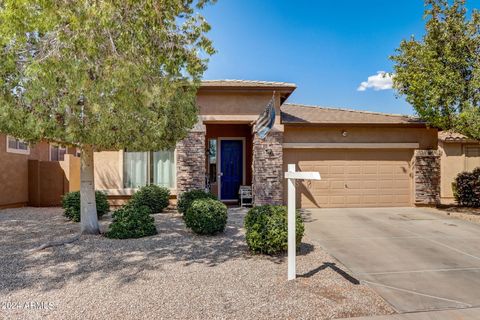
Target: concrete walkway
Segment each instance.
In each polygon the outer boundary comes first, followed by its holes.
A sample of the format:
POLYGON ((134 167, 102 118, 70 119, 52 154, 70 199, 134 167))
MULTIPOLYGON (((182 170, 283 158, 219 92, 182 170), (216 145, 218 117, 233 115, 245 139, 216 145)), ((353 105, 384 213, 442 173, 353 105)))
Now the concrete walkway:
MULTIPOLYGON (((348 320, 477 320, 480 319, 480 308, 471 308, 473 309, 468 309, 448 310, 440 311, 420 312, 416 313, 400 314, 385 316, 362 317, 356 318, 348 318, 348 320)), ((342 320, 347 320, 346 318, 342 320)))
MULTIPOLYGON (((305 211, 306 225, 306 234, 312 239, 317 242, 350 270, 345 270, 355 278, 369 285, 374 289, 400 313, 438 310, 471 308, 480 306, 480 225, 450 218, 436 213, 433 209, 406 208, 377 208, 373 209, 319 209, 305 211)), ((461 310, 468 314, 469 310, 461 310)))

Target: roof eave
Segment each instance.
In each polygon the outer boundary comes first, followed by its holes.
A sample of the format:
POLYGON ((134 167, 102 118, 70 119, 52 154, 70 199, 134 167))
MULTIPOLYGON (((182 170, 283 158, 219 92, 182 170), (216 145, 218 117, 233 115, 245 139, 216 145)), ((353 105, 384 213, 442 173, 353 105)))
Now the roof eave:
POLYGON ((439 138, 439 141, 446 143, 467 143, 476 144, 480 143, 480 140, 476 140, 467 138, 462 139, 448 138, 439 138))
POLYGON ((286 99, 292 94, 296 87, 290 87, 280 86, 276 87, 272 86, 264 86, 260 87, 254 86, 249 87, 245 86, 234 87, 232 86, 201 86, 198 91, 200 93, 256 93, 271 92, 275 91, 275 92, 279 93, 286 99))
POLYGON ((311 126, 326 126, 330 127, 335 126, 374 126, 387 127, 391 126, 410 127, 416 127, 423 128, 427 127, 427 124, 422 122, 403 123, 403 122, 396 123, 388 122, 299 122, 301 121, 296 122, 284 121, 282 119, 281 123, 284 125, 311 126))

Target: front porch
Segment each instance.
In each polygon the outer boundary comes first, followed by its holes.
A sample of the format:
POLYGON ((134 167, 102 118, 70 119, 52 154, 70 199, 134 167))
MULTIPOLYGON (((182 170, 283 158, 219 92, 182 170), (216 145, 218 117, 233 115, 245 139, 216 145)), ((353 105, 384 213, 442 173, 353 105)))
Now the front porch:
POLYGON ((206 124, 206 159, 205 163, 206 177, 206 188, 221 200, 228 203, 238 202, 238 190, 241 185, 251 186, 252 182, 252 126, 248 124, 206 124))
POLYGON ((283 179, 282 175, 283 159, 283 131, 273 129, 264 141, 260 139, 253 133, 252 122, 245 123, 200 123, 190 132, 189 136, 177 145, 177 188, 180 193, 193 189, 206 189, 215 194, 218 198, 226 203, 235 204, 239 201, 239 188, 243 185, 252 186, 254 205, 271 204, 283 204, 283 179))

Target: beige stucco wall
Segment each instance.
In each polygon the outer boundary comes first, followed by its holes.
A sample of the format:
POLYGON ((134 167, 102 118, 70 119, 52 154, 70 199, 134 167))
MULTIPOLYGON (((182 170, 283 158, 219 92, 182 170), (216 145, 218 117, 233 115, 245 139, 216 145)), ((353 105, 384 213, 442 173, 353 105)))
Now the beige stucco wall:
MULTIPOLYGON (((204 118, 205 123, 251 123, 257 119, 272 98, 272 92, 209 92, 199 91, 197 98, 197 104, 199 108, 199 115, 204 118)), ((281 97, 279 93, 275 93, 275 103, 276 115, 275 130, 283 131, 283 125, 280 124, 280 115, 281 97)))
POLYGON ((28 201, 28 160, 33 159, 47 161, 49 160, 49 146, 47 142, 42 142, 30 148, 30 155, 10 153, 6 151, 6 136, 0 133, 0 207, 25 205, 28 201))
MULTIPOLYGON (((250 123, 258 118, 259 114, 263 111, 272 97, 272 92, 204 92, 200 91, 197 96, 197 101, 200 116, 213 116, 207 123, 250 123)), ((131 194, 134 190, 123 189, 123 156, 122 151, 104 151, 102 152, 95 152, 94 156, 95 170, 95 188, 98 190, 107 190, 109 194, 113 195, 120 194, 131 194)), ((276 121, 275 130, 283 130, 283 126, 280 123, 280 94, 275 94, 275 104, 277 117, 276 121)), ((171 191, 175 194, 175 189, 171 191)))
POLYGON ((94 157, 95 189, 100 190, 116 190, 123 189, 123 151, 103 151, 101 152, 95 152, 94 157))
POLYGON ((312 126, 302 126, 286 125, 284 135, 284 143, 293 143, 297 142, 304 143, 393 143, 419 143, 419 149, 437 149, 437 137, 438 131, 435 129, 408 127, 383 127, 361 126, 324 126, 320 125, 312 126), (347 136, 343 136, 342 133, 345 129, 347 136))
POLYGON ((80 191, 80 158, 72 154, 66 154, 63 161, 59 161, 59 164, 62 169, 63 170, 68 181, 68 188, 67 192, 80 191))
MULTIPOLYGON (((255 92, 251 93, 247 92, 204 92, 200 91, 197 96, 197 103, 199 107, 199 115, 227 115, 231 116, 240 115, 253 115, 258 116, 263 110, 272 97, 272 92, 255 92)), ((276 93, 276 107, 277 115, 279 115, 280 105, 280 96, 276 93)))
POLYGON ((442 203, 447 204, 453 203, 455 202, 452 189, 452 183, 456 177, 460 172, 473 170, 475 167, 480 166, 480 157, 477 159, 471 159, 467 160, 465 151, 467 146, 473 146, 476 144, 457 142, 445 142, 439 141, 439 149, 442 153, 441 158, 441 199, 442 203))

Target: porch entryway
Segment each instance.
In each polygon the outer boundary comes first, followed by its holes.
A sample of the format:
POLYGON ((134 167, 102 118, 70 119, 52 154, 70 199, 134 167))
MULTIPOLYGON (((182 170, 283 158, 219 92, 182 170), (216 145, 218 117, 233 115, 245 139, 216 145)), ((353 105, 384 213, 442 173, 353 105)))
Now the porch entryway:
POLYGON ((230 203, 236 203, 239 199, 239 188, 243 185, 251 185, 252 179, 252 129, 250 124, 225 124, 206 124, 206 158, 207 188, 221 200, 230 203))

